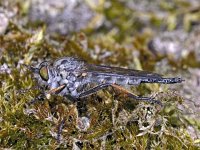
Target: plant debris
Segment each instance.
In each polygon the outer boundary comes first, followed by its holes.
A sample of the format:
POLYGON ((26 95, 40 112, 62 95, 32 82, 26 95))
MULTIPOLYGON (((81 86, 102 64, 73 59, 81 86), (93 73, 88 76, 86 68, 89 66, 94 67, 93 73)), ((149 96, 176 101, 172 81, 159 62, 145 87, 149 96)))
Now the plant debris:
POLYGON ((124 149, 188 149, 195 150, 200 148, 200 134, 199 85, 199 30, 200 24, 199 19, 200 5, 198 0, 166 1, 153 2, 149 1, 126 0, 113 0, 109 1, 97 0, 93 3, 87 0, 75 0, 63 3, 63 0, 55 1, 50 0, 40 2, 36 0, 27 1, 19 0, 14 2, 10 0, 0 0, 0 17, 2 21, 0 27, 0 147, 6 149, 124 149), (138 95, 154 96, 164 104, 164 107, 134 100, 122 95, 110 88, 103 90, 80 101, 74 102, 65 97, 54 95, 50 97, 38 97, 43 89, 38 88, 38 84, 34 79, 31 72, 24 66, 29 65, 34 66, 45 60, 54 60, 65 56, 72 56, 85 60, 89 63, 109 65, 156 72, 168 76, 180 76, 186 81, 178 85, 166 85, 150 84, 134 87, 129 90, 138 95))

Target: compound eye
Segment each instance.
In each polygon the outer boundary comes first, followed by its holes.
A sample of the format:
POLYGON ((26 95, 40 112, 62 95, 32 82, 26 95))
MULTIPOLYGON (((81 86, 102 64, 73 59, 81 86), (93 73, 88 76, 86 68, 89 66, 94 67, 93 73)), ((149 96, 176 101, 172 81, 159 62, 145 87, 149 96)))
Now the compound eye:
POLYGON ((49 77, 48 75, 48 71, 46 66, 44 66, 40 68, 39 73, 42 79, 46 81, 48 81, 49 77))

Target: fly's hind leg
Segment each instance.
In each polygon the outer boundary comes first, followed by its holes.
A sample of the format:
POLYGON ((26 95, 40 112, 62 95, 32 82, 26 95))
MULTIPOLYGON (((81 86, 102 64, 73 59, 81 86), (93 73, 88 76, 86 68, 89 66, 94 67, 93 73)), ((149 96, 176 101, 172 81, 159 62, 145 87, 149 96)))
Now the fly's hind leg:
POLYGON ((104 83, 106 84, 102 84, 97 86, 93 88, 83 92, 79 94, 79 98, 85 97, 97 92, 98 91, 102 89, 107 88, 109 86, 110 86, 122 92, 128 96, 134 99, 139 100, 150 102, 155 103, 161 105, 163 104, 159 101, 156 101, 154 98, 150 97, 142 97, 135 95, 124 88, 118 85, 114 84, 104 83))
POLYGON ((134 94, 122 87, 118 85, 114 84, 110 85, 114 88, 115 88, 127 95, 127 96, 137 100, 139 100, 155 103, 161 105, 163 104, 159 101, 158 101, 151 97, 141 97, 134 94))

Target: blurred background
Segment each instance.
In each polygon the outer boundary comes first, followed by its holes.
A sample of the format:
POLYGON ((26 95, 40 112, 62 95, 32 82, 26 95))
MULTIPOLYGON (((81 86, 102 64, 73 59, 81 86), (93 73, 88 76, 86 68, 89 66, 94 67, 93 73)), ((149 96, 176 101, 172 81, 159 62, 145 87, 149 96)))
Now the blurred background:
MULTIPOLYGON (((1 96, 0 107, 0 143, 2 148, 21 148, 22 146, 36 148, 42 147, 50 149, 61 147, 96 149, 102 148, 129 149, 149 149, 153 148, 174 149, 198 149, 200 142, 200 23, 200 0, 170 0, 166 1, 158 0, 66 0, 0 0, 0 92, 1 96), (124 110, 123 104, 113 104, 111 96, 106 92, 98 94, 100 98, 111 105, 102 110, 103 103, 96 108, 94 103, 88 104, 88 111, 91 115, 90 118, 95 123, 90 125, 89 132, 84 133, 75 127, 70 126, 69 132, 65 128, 63 139, 68 140, 68 143, 57 144, 53 137, 61 118, 67 113, 68 117, 71 111, 75 114, 74 106, 70 107, 59 104, 55 110, 60 113, 60 117, 53 115, 51 108, 51 103, 39 104, 35 106, 28 106, 25 104, 37 95, 38 91, 27 94, 17 94, 17 90, 30 88, 36 84, 32 79, 30 74, 22 67, 22 64, 35 65, 45 60, 52 60, 64 56, 72 56, 81 58, 89 63, 110 65, 130 68, 135 69, 152 71, 168 77, 181 76, 185 81, 180 84, 167 86, 165 85, 143 85, 132 90, 137 94, 142 95, 152 94, 167 102, 165 106, 158 116, 156 106, 152 108, 153 115, 151 116, 151 122, 146 120, 140 124, 140 115, 134 117, 129 108, 124 110), (152 116, 156 127, 145 129, 145 121, 152 126, 152 116), (42 110, 46 110, 57 121, 49 119, 42 110), (40 134, 34 129, 37 125, 45 132, 40 134), (115 124, 112 117, 111 110, 115 111, 114 116, 119 122, 115 124), (104 128, 106 123, 102 121, 107 119, 109 127, 104 128), (154 136, 150 135, 153 130, 157 134, 154 136), (134 129, 128 129, 133 125, 134 129), (141 137, 137 138, 138 133, 141 137), (152 139, 150 142, 146 139, 152 139), (98 121, 100 125, 96 125, 98 121), (141 129, 143 134, 140 134, 141 129), (96 120, 92 118, 99 118, 96 120), (131 122, 138 122, 135 124, 131 122), (94 136, 87 136, 91 134, 94 136)), ((138 107, 134 106, 134 111, 139 114, 139 107, 151 108, 153 106, 138 104, 138 107)))

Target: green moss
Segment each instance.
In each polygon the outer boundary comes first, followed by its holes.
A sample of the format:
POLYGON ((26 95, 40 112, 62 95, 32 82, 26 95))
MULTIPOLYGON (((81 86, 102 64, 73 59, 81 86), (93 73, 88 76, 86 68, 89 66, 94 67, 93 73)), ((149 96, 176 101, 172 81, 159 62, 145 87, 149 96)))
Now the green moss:
MULTIPOLYGON (((76 33, 69 36, 55 36, 48 38, 49 34, 44 26, 40 27, 35 30, 30 26, 33 32, 24 27, 11 22, 10 23, 5 34, 0 37, 0 65, 6 64, 9 71, 0 71, 0 148, 25 149, 47 149, 66 148, 71 149, 74 147, 75 141, 79 141, 84 149, 99 149, 104 147, 108 149, 189 149, 193 150, 198 149, 199 140, 195 143, 188 133, 187 126, 190 125, 200 130, 199 121, 193 118, 187 118, 183 112, 179 111, 178 107, 184 99, 179 95, 160 87, 159 85, 142 85, 131 90, 138 95, 147 95, 154 91, 158 95, 155 97, 163 102, 164 106, 162 109, 160 106, 143 102, 137 102, 124 96, 120 96, 111 89, 99 92, 94 96, 87 98, 85 102, 87 109, 86 115, 89 115, 90 121, 90 128, 86 131, 80 131, 77 127, 78 112, 76 103, 69 102, 66 98, 60 97, 55 95, 48 99, 31 104, 29 103, 39 95, 40 90, 36 89, 26 90, 38 85, 33 78, 31 73, 21 64, 34 65, 45 59, 53 59, 65 56, 76 56, 85 60, 91 63, 124 66, 139 69, 153 70, 156 64, 161 58, 155 57, 152 53, 148 51, 147 44, 151 34, 145 33, 138 33, 145 25, 140 21, 136 22, 139 12, 133 12, 130 8, 124 9, 125 3, 113 1, 109 9, 102 10, 107 20, 111 22, 112 28, 109 33, 107 27, 103 27, 98 31, 86 32, 82 40, 83 33, 76 33), (61 136, 61 143, 58 143, 56 139, 58 128, 64 118, 66 121, 61 136), (163 93, 159 93, 159 88, 164 89, 163 93), (130 31, 131 27, 135 29, 130 31)), ((150 22, 152 27, 167 26, 155 14, 149 14, 150 22)), ((190 61, 182 60, 182 64, 191 64, 191 66, 198 66, 192 58, 190 61)), ((176 14, 173 21, 168 24, 171 31, 176 27, 176 14)), ((162 7, 169 11, 175 10, 174 6, 169 6, 163 2, 162 7)), ((176 67, 172 62, 171 68, 176 67)))

